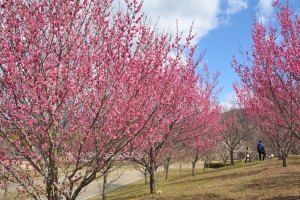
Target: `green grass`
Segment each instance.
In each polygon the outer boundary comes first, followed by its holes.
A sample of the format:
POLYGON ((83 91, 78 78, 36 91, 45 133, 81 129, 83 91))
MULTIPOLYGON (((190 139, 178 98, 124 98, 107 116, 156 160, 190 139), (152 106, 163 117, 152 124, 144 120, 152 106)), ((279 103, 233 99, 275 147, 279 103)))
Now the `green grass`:
MULTIPOLYGON (((259 200, 263 199, 274 200, 293 200, 300 199, 300 156, 290 156, 287 161, 289 166, 283 169, 281 160, 275 159, 262 162, 257 162, 246 163, 240 162, 236 165, 202 171, 204 168, 198 168, 197 174, 194 178, 191 173, 191 169, 183 168, 181 175, 177 169, 170 170, 169 179, 165 180, 162 171, 160 174, 156 186, 158 194, 151 195, 149 192, 149 184, 145 185, 143 179, 107 193, 107 200, 120 199, 140 199, 145 200, 162 199, 167 200, 172 199, 179 200, 202 199, 200 200, 220 199, 224 200, 245 199, 251 199, 259 200)), ((100 195, 89 200, 95 200, 102 199, 100 195)))

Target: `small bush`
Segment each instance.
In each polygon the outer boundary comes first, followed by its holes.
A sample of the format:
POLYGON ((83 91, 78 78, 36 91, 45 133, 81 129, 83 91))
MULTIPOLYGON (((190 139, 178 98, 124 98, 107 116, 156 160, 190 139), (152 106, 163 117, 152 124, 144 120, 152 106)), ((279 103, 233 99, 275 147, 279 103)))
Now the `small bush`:
MULTIPOLYGON (((216 162, 218 163, 212 162, 214 163, 210 163, 209 168, 217 168, 224 167, 224 163, 222 162, 216 162)), ((226 162, 226 166, 229 166, 231 164, 227 163, 226 162)))

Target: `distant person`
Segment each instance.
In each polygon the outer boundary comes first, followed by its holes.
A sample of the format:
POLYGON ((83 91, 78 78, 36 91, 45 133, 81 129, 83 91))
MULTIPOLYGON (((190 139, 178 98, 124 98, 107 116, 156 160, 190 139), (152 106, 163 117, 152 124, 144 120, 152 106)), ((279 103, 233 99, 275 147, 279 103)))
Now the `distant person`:
POLYGON ((257 151, 259 154, 259 159, 260 161, 265 159, 265 155, 266 155, 263 143, 260 141, 259 142, 257 146, 257 151), (263 155, 263 158, 261 158, 261 155, 263 155))
POLYGON ((251 152, 248 146, 246 149, 245 156, 246 156, 245 160, 245 164, 249 158, 249 163, 250 161, 251 156, 251 152))

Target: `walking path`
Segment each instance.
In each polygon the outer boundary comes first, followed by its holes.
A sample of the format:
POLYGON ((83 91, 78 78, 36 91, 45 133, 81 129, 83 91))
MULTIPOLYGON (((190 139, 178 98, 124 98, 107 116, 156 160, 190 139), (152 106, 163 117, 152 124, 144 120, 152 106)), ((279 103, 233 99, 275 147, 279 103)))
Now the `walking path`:
MULTIPOLYGON (((136 170, 128 170, 115 182, 110 185, 109 186, 107 191, 109 191, 120 187, 131 183, 140 179, 144 178, 143 174, 140 172, 136 170)), ((93 182, 87 186, 86 192, 80 195, 79 195, 77 199, 84 200, 94 197, 98 195, 101 195, 97 181, 95 181, 93 182)), ((203 167, 203 162, 199 161, 196 166, 199 170, 199 167, 203 167)), ((171 165, 170 168, 178 168, 178 165, 171 165)), ((161 167, 156 171, 160 172, 163 171, 163 167, 161 167)), ((185 167, 188 165, 184 165, 185 167)))
MULTIPOLYGON (((110 184, 107 190, 108 191, 115 189, 120 187, 138 180, 144 178, 144 177, 142 173, 136 170, 127 170, 129 171, 125 171, 125 172, 118 180, 113 183, 110 184)), ((101 189, 101 185, 99 188, 99 183, 96 181, 94 181, 88 185, 85 192, 83 194, 79 195, 77 199, 84 200, 88 199, 101 194, 100 189, 101 189)))

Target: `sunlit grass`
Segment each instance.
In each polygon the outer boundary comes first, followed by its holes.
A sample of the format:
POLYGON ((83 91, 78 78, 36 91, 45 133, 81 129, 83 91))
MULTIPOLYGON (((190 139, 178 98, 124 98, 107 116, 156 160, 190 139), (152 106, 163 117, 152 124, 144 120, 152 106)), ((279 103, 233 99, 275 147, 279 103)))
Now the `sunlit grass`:
MULTIPOLYGON (((242 163, 238 163, 238 165, 225 167, 203 171, 199 168, 195 177, 193 177, 190 168, 182 168, 182 174, 179 173, 179 169, 170 169, 169 180, 165 180, 165 176, 160 172, 157 183, 157 190, 159 194, 151 195, 149 192, 149 184, 145 184, 143 179, 107 193, 107 200, 118 199, 141 199, 145 200, 150 199, 201 199, 205 200, 212 199, 268 199, 277 200, 286 199, 293 200, 300 199, 300 156, 290 156, 288 159, 288 168, 282 168, 282 161, 275 159, 262 162, 242 163)), ((92 200, 101 199, 101 196, 93 197, 92 200)))

